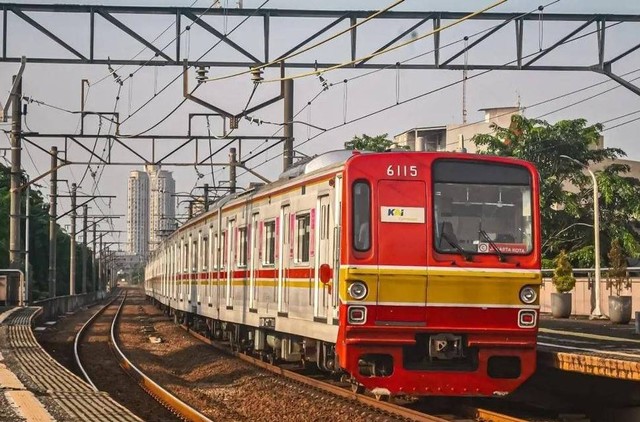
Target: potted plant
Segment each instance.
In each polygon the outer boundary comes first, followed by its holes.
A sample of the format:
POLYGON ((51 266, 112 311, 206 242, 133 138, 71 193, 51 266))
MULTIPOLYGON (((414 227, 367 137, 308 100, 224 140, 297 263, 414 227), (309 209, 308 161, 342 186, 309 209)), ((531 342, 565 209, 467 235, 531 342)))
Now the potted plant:
POLYGON ((557 293, 551 293, 551 308, 553 317, 560 318, 566 318, 570 316, 572 308, 572 296, 570 292, 574 287, 576 280, 574 276, 572 267, 564 250, 562 250, 557 257, 555 261, 556 267, 553 274, 552 281, 556 289, 557 293))
POLYGON ((607 278, 607 288, 611 289, 611 294, 608 299, 609 309, 609 317, 612 322, 620 324, 627 324, 631 319, 632 303, 630 295, 621 296, 622 288, 627 289, 631 287, 631 282, 627 272, 627 265, 623 250, 619 243, 618 239, 614 239, 611 245, 611 248, 608 255, 609 259, 610 267, 607 278))

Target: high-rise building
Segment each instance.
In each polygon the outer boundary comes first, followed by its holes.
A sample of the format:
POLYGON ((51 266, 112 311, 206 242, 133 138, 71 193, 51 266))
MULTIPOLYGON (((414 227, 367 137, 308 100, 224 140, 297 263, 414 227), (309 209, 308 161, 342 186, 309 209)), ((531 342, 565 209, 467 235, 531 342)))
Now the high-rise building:
POLYGON ((127 251, 128 253, 146 257, 148 252, 149 236, 149 179, 146 173, 141 171, 131 171, 128 181, 128 196, 127 219, 127 251))
POLYGON ((146 169, 149 179, 150 192, 149 193, 149 249, 153 250, 174 227, 175 213, 175 182, 170 171, 160 170, 160 166, 154 166, 148 165, 146 169))

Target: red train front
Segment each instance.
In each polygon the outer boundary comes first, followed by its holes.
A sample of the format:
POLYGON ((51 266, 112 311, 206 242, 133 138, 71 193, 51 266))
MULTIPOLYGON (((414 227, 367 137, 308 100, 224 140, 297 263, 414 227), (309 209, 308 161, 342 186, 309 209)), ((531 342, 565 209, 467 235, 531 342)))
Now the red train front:
POLYGON ((536 343, 540 280, 540 228, 537 172, 530 163, 498 157, 448 153, 390 153, 360 154, 347 161, 344 171, 341 245, 339 330, 336 347, 340 365, 354 377, 353 382, 378 394, 445 395, 503 395, 511 392, 533 374, 536 364, 536 343))

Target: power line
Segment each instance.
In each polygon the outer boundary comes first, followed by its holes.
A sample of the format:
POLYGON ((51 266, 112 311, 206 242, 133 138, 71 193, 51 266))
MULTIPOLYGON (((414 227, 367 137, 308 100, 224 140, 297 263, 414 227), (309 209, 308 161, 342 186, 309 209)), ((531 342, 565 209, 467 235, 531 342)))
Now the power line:
MULTIPOLYGON (((110 77, 117 72, 124 68, 127 65, 122 65, 115 69, 110 68, 109 73, 97 81, 88 86, 94 86, 99 84, 110 77)), ((176 20, 168 26, 150 42, 153 43, 156 41, 170 29, 174 27, 177 23, 177 17, 176 20)), ((148 47, 144 47, 129 60, 134 60, 142 53, 149 49, 148 47)), ((140 69, 151 61, 157 56, 154 55, 153 57, 143 64, 139 66, 137 70, 133 72, 133 74, 137 73, 140 69)), ((164 52, 164 50, 172 44, 179 37, 175 36, 165 47, 163 47, 160 51, 164 52)), ((200 0, 194 0, 188 8, 192 7, 200 0)), ((212 5, 205 12, 211 9, 212 5)), ((180 33, 181 36, 184 32, 184 31, 180 33)))
MULTIPOLYGON (((383 68, 377 69, 361 74, 355 76, 336 83, 328 83, 320 73, 318 76, 324 88, 309 102, 298 112, 293 116, 295 118, 325 91, 334 86, 351 81, 366 77, 386 69, 394 67, 392 64, 383 68)), ((495 29, 506 24, 507 23, 512 20, 524 17, 537 11, 543 10, 547 7, 559 2, 561 0, 555 0, 543 5, 542 5, 520 15, 511 18, 506 22, 486 28, 468 36, 463 37, 457 40, 444 45, 440 48, 446 48, 464 41, 469 38, 472 38, 481 34, 495 29)), ((431 50, 414 56, 397 63, 406 63, 431 53, 436 49, 431 50)), ((265 152, 281 143, 277 142, 268 147, 265 152)), ((258 119, 250 119, 250 122, 260 122, 269 123, 258 119)), ((261 144, 248 153, 250 155, 254 153, 262 144, 261 144)), ((470 123, 457 128, 459 128, 470 125, 475 123, 470 123)), ((280 129, 271 136, 274 136, 282 130, 280 129)), ((320 130, 326 130, 315 126, 320 130)), ((396 103, 400 102, 396 99, 396 103)), ((284 123, 278 125, 282 126, 284 123)), ((256 156, 261 154, 262 152, 256 155, 256 156)), ((242 174, 243 176, 246 172, 242 174)))
MULTIPOLYGON (((247 16, 240 22, 227 34, 201 55, 196 61, 198 61, 220 44, 249 19, 257 14, 270 0, 265 0, 254 12, 253 14, 247 16)), ((183 75, 183 72, 181 72, 170 81, 158 92, 154 96, 150 98, 142 105, 121 122, 120 125, 122 125, 150 103, 160 94, 164 91, 183 75)), ((185 97, 172 111, 157 123, 150 128, 134 136, 146 133, 156 127, 167 119, 172 114, 176 111, 187 101, 185 97)), ((192 94, 198 89, 200 85, 195 85, 197 86, 189 93, 192 94)), ((187 69, 192 68, 189 65, 187 69)))
POLYGON ((344 34, 349 32, 358 27, 393 8, 403 2, 405 0, 396 0, 394 3, 374 13, 363 20, 325 39, 304 48, 298 51, 293 52, 270 62, 254 67, 246 71, 238 72, 220 77, 210 78, 203 81, 206 82, 217 81, 221 80, 228 79, 238 76, 252 73, 257 70, 264 69, 270 66, 280 63, 304 53, 335 39, 344 34))
POLYGON ((470 14, 462 18, 455 20, 448 24, 439 27, 419 36, 413 38, 404 42, 350 61, 338 64, 321 70, 317 70, 284 77, 271 79, 261 81, 264 83, 273 82, 277 82, 302 78, 319 74, 323 74, 331 71, 343 68, 347 66, 354 65, 362 61, 368 60, 401 48, 416 42, 430 36, 441 32, 494 8, 509 0, 498 0, 498 1, 484 8, 470 14))
MULTIPOLYGON (((337 125, 328 128, 324 131, 296 145, 299 147, 309 142, 326 133, 350 124, 370 117, 398 106, 427 96, 463 82, 463 78, 456 81, 443 85, 439 87, 414 96, 394 104, 387 106, 337 125)), ((569 39, 559 45, 567 44, 578 40, 599 31, 595 30, 577 37, 569 39)), ((479 73, 466 77, 467 80, 482 76, 494 70, 488 69, 479 73)), ((273 144, 246 160, 247 161, 260 155, 276 145, 273 144)), ((261 166, 281 155, 279 154, 267 160, 266 160, 254 167, 254 169, 261 166)), ((523 59, 539 54, 541 52, 537 51, 536 52, 523 56, 523 59)), ((622 22, 615 22, 605 28, 612 28, 622 22)), ((517 59, 505 63, 501 66, 507 66, 517 61, 517 59)), ((246 172, 239 176, 241 176, 248 173, 246 172)))

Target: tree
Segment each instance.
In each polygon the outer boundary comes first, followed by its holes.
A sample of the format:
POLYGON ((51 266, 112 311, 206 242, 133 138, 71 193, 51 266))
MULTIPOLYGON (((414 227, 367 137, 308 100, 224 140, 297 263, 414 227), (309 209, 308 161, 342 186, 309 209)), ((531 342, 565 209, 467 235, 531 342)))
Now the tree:
POLYGON ((351 150, 383 152, 391 148, 409 149, 409 147, 405 145, 401 146, 387 138, 388 134, 386 133, 372 137, 364 134, 361 137, 355 136, 351 140, 344 143, 345 149, 351 150))
MULTIPOLYGON (((37 300, 48 297, 48 270, 49 248, 49 204, 45 203, 42 193, 36 189, 31 189, 30 198, 30 229, 29 240, 30 244, 29 261, 31 272, 31 300, 37 300)), ((58 224, 56 241, 57 271, 57 295, 69 295, 69 273, 70 237, 58 224)), ((10 204, 10 168, 0 163, 0 215, 9 216, 10 204)), ((9 226, 6 222, 0 225, 0 268, 9 268, 9 226)), ((81 251, 82 246, 78 245, 76 249, 76 286, 81 286, 81 251)), ((22 209, 24 213, 26 202, 26 196, 22 194, 22 209)), ((21 224, 22 233, 26 232, 24 219, 21 224)), ((21 183, 26 183, 26 177, 23 173, 21 183)), ((87 267, 87 273, 91 274, 91 263, 87 267)), ((87 290, 91 290, 89 281, 87 290)), ((21 237, 24 243, 24 233, 21 237)))
MULTIPOLYGON (((603 125, 587 125, 586 119, 565 120, 552 124, 542 120, 526 118, 515 114, 508 129, 493 125, 494 134, 475 135, 474 140, 483 153, 520 158, 535 164, 540 174, 540 200, 542 223, 542 237, 545 241, 544 258, 549 259, 565 249, 570 260, 578 266, 593 266, 593 181, 584 171, 583 166, 627 155, 619 148, 597 148, 603 125), (581 164, 565 159, 561 155, 572 157, 581 164)), ((634 256, 640 255, 640 236, 636 230, 640 213, 640 182, 636 179, 625 176, 629 169, 628 165, 612 164, 596 174, 600 192, 599 205, 601 229, 601 244, 606 248, 614 237, 621 239, 625 249, 634 256)))
POLYGON ((611 245, 611 248, 608 255, 610 264, 610 268, 608 271, 607 287, 610 289, 615 289, 616 295, 620 296, 622 288, 631 288, 631 282, 628 276, 626 260, 624 256, 624 252, 618 240, 619 239, 614 239, 611 245))

